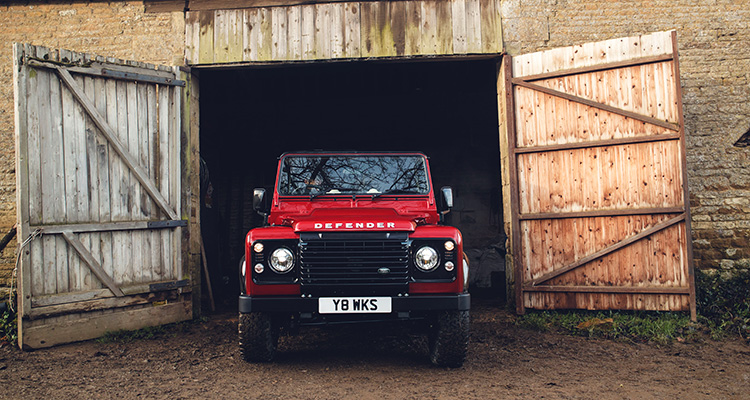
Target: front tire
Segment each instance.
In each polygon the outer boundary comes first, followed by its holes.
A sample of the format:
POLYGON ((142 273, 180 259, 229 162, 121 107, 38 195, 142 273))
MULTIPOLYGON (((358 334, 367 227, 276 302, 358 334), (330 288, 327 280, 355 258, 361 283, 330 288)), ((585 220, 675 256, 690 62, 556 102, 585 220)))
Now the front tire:
POLYGON ((238 326, 240 350, 243 358, 248 362, 271 362, 276 354, 279 332, 278 326, 268 313, 251 312, 249 313, 240 313, 238 326))
POLYGON ((430 359, 432 363, 437 366, 454 368, 461 367, 465 361, 468 349, 470 319, 468 310, 464 311, 453 310, 442 312, 438 314, 431 328, 430 337, 430 359))

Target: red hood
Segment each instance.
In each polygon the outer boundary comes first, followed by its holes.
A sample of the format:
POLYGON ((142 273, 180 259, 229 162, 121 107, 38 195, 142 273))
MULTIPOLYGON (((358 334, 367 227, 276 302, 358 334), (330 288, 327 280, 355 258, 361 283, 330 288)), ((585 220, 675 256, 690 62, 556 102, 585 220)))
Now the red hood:
POLYGON ((346 231, 414 231, 417 225, 416 219, 424 219, 398 214, 394 209, 372 208, 323 208, 313 210, 309 215, 289 216, 286 222, 290 223, 295 232, 346 231))

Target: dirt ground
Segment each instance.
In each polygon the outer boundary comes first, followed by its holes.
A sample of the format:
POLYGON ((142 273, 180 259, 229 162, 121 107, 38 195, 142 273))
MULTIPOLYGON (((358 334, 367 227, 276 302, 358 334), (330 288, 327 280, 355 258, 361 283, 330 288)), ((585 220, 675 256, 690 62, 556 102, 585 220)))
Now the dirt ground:
POLYGON ((0 348, 0 398, 14 399, 37 398, 68 398, 273 399, 426 399, 581 398, 588 399, 639 398, 750 398, 750 345, 738 339, 719 341, 705 340, 661 346, 654 344, 611 341, 528 331, 514 326, 512 314, 488 303, 473 306, 470 352, 464 367, 455 370, 431 367, 426 355, 426 341, 419 336, 359 327, 348 327, 329 330, 308 328, 298 336, 281 338, 278 360, 269 364, 247 364, 240 358, 237 343, 237 317, 227 313, 209 317, 207 322, 186 324, 155 339, 104 343, 90 341, 30 352, 22 352, 8 346, 0 348))

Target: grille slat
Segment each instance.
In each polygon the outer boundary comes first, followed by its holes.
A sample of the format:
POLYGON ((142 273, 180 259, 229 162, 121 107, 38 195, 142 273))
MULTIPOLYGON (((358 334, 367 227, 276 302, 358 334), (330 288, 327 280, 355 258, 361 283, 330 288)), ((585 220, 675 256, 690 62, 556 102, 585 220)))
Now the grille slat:
POLYGON ((314 260, 318 258, 328 259, 332 257, 343 257, 350 258, 354 257, 359 258, 370 258, 380 260, 384 258, 391 257, 395 258, 403 255, 403 251, 385 251, 377 253, 368 252, 366 253, 355 251, 331 251, 327 252, 315 251, 309 251, 302 256, 307 260, 314 260))
POLYGON ((316 262, 306 262, 304 259, 303 262, 310 268, 314 267, 323 268, 337 266, 344 267, 349 266, 360 267, 370 267, 375 266, 379 268, 383 266, 390 267, 383 264, 382 260, 372 260, 366 261, 359 259, 350 259, 352 260, 338 261, 325 261, 321 260, 316 262))
POLYGON ((300 244, 301 280, 303 286, 322 288, 345 288, 348 284, 352 289, 366 285, 377 287, 384 285, 392 287, 402 287, 408 284, 409 276, 409 242, 403 239, 364 239, 350 240, 343 238, 322 240, 306 240, 300 244), (382 268, 388 268, 388 273, 382 273, 382 268))

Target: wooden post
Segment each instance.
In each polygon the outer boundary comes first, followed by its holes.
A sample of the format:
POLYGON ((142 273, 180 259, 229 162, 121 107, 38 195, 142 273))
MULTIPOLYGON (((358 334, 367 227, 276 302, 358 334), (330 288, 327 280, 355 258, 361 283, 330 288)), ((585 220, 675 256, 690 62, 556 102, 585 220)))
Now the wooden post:
POLYGON ((185 229, 186 233, 183 237, 183 250, 186 257, 183 261, 191 277, 192 293, 192 311, 194 317, 199 317, 201 313, 201 234, 200 163, 199 138, 200 117, 199 112, 199 77, 195 74, 187 71, 183 73, 187 84, 183 92, 182 125, 182 180, 183 184, 182 205, 183 218, 188 220, 188 227, 185 229))
POLYGON ((522 265, 520 261, 520 220, 518 190, 518 179, 516 145, 516 134, 514 88, 512 82, 512 58, 508 55, 504 55, 498 75, 498 102, 502 104, 500 108, 499 118, 505 118, 505 132, 499 133, 507 137, 500 142, 506 144, 503 156, 507 156, 507 162, 502 165, 507 171, 502 175, 507 177, 507 186, 509 190, 504 196, 505 207, 509 207, 510 225, 508 236, 510 244, 510 267, 513 274, 514 284, 513 288, 516 311, 520 316, 525 313, 522 291, 522 265))
POLYGON ((693 250, 692 245, 693 243, 691 225, 691 217, 688 184, 688 174, 686 158, 686 144, 684 120, 682 94, 678 56, 678 50, 677 35, 676 31, 672 31, 671 34, 673 54, 673 63, 678 116, 679 120, 678 122, 680 133, 680 144, 682 155, 681 161, 683 186, 683 200, 685 207, 685 223, 687 256, 689 294, 690 300, 690 315, 693 322, 697 322, 697 314, 696 295, 693 250))
MULTIPOLYGON (((27 95, 28 67, 22 64, 27 50, 22 44, 14 43, 13 48, 13 64, 15 105, 16 181, 16 194, 18 211, 17 215, 18 243, 23 242, 30 234, 29 185, 28 180, 29 174, 28 155, 28 114, 27 95)), ((29 251, 20 248, 16 251, 21 251, 20 258, 20 271, 17 271, 19 288, 17 301, 18 313, 18 341, 19 347, 23 347, 23 328, 22 319, 31 308, 31 287, 30 260, 29 251)))

